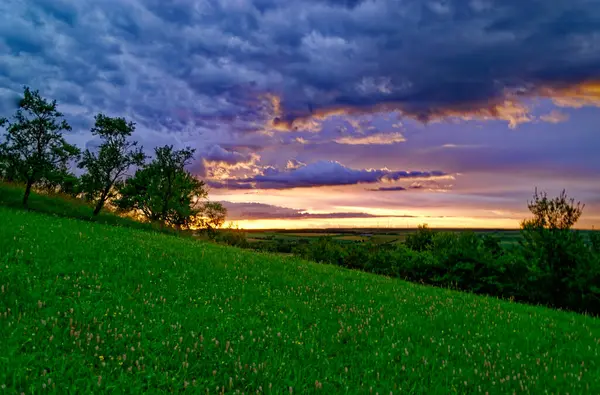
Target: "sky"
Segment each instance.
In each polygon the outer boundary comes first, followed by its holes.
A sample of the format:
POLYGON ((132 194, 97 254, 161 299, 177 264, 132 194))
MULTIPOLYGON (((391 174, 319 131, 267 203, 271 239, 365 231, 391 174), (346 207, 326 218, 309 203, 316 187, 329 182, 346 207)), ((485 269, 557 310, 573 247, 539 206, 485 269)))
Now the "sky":
POLYGON ((190 170, 209 185, 211 200, 223 201, 229 211, 229 220, 244 228, 414 227, 425 222, 434 227, 515 228, 528 216, 527 204, 536 187, 556 196, 562 190, 586 204, 579 227, 600 227, 600 0, 76 0, 1 0, 0 5, 0 116, 9 116, 24 85, 38 89, 43 96, 54 99, 73 128, 66 139, 79 147, 93 149, 98 144, 89 131, 96 113, 124 117, 136 123, 134 137, 150 155, 156 146, 195 147, 195 160, 190 170))

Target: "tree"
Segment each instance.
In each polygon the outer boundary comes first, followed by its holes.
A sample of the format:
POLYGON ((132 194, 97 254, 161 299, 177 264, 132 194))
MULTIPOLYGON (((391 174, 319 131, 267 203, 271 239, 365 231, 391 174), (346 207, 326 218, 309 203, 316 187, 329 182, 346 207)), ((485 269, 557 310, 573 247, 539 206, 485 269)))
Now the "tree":
POLYGON ((562 191, 559 197, 549 200, 545 192, 538 193, 536 188, 533 196, 534 200, 528 203, 528 208, 534 216, 532 219, 523 221, 522 226, 524 228, 559 230, 567 230, 571 229, 581 216, 585 206, 578 202, 575 205, 575 200, 567 197, 565 189, 562 191))
POLYGON ((581 300, 582 295, 589 293, 590 287, 589 279, 595 277, 590 274, 593 269, 589 255, 590 251, 580 233, 571 230, 582 214, 584 205, 569 198, 563 189, 559 197, 549 199, 545 192, 539 193, 536 188, 532 201, 528 203, 528 207, 534 217, 521 222, 521 233, 523 237, 521 244, 523 255, 533 268, 539 289, 544 291, 543 299, 552 300, 555 306, 566 306, 571 307, 588 302, 581 300))
MULTIPOLYGON (((10 167, 8 159, 4 156, 3 152, 0 151, 0 179, 11 182, 12 181, 14 181, 14 175, 10 172, 12 172, 12 168, 10 167)), ((0 126, 2 126, 2 121, 4 120, 0 119, 0 126)))
POLYGON ((0 156, 3 160, 7 169, 6 172, 15 178, 26 183, 26 187, 23 199, 23 205, 27 206, 29 196, 33 185, 61 165, 66 166, 70 159, 75 158, 79 155, 79 149, 67 143, 63 137, 63 132, 72 130, 69 124, 62 118, 63 114, 57 111, 56 101, 49 101, 41 97, 38 91, 31 91, 28 87, 24 87, 24 96, 19 102, 19 106, 11 122, 4 118, 0 119, 0 126, 7 126, 5 140, 0 146, 0 156))
POLYGON ((149 221, 158 221, 164 224, 178 228, 189 227, 201 210, 201 202, 207 195, 204 183, 184 169, 191 161, 195 150, 188 148, 180 150, 174 150, 172 145, 155 148, 155 157, 152 162, 137 170, 134 176, 126 180, 119 192, 121 196, 114 202, 121 211, 140 211, 149 221))
POLYGON ((210 231, 217 229, 223 225, 225 221, 227 213, 227 209, 219 202, 205 202, 202 207, 201 215, 202 215, 201 225, 205 228, 210 231))
POLYGON ((115 197, 115 184, 121 181, 127 171, 132 165, 139 166, 143 165, 146 157, 142 151, 142 147, 137 147, 137 141, 127 141, 135 129, 135 124, 127 121, 123 118, 112 118, 99 113, 95 118, 95 126, 91 129, 92 135, 100 137, 103 141, 96 154, 86 149, 78 168, 86 169, 87 173, 83 175, 81 181, 83 190, 88 200, 97 202, 92 215, 97 216, 107 201, 115 197))
POLYGON ((43 178, 37 183, 40 189, 44 190, 49 193, 54 193, 59 192, 75 198, 80 192, 80 180, 75 174, 71 172, 67 166, 62 166, 62 165, 45 174, 43 178))
POLYGON ((422 252, 431 249, 433 244, 434 236, 434 231, 429 228, 427 224, 422 224, 424 225, 419 225, 417 231, 408 234, 405 241, 405 245, 412 250, 422 252))

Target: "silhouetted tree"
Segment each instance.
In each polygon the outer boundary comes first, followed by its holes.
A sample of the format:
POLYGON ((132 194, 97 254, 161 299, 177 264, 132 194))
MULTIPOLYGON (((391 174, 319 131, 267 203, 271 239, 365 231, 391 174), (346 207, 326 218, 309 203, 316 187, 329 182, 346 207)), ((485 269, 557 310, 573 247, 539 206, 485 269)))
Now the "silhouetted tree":
POLYGON ((194 150, 189 148, 174 151, 172 146, 163 146, 155 149, 155 157, 151 163, 137 170, 134 176, 126 180, 119 192, 121 196, 115 200, 116 207, 124 211, 140 210, 149 221, 158 221, 164 224, 180 228, 189 226, 201 210, 201 200, 207 196, 204 182, 197 179, 184 168, 192 161, 194 150))
POLYGON ((528 203, 528 208, 534 217, 530 219, 523 221, 522 228, 537 229, 564 230, 571 229, 581 216, 585 206, 578 202, 575 205, 575 200, 567 197, 565 189, 562 191, 559 197, 550 200, 545 192, 538 193, 536 187, 532 201, 528 203))
POLYGON ((217 202, 205 202, 202 207, 201 214, 202 218, 201 223, 202 227, 203 227, 210 231, 220 228, 224 224, 227 214, 227 210, 221 203, 217 202))
POLYGON ((88 171, 81 177, 81 184, 83 191, 88 199, 96 203, 93 215, 97 215, 104 206, 107 200, 112 199, 115 195, 115 185, 120 182, 132 165, 141 166, 146 158, 141 147, 137 147, 137 141, 127 141, 135 129, 135 124, 127 121, 123 118, 112 118, 99 113, 95 118, 95 126, 91 129, 92 135, 101 137, 102 142, 97 153, 86 150, 78 167, 88 171))
POLYGON ((8 175, 26 183, 25 193, 23 197, 23 205, 27 206, 29 196, 33 185, 47 175, 61 166, 66 166, 69 160, 79 155, 79 148, 67 143, 63 137, 63 132, 72 130, 69 124, 62 118, 63 114, 57 111, 56 101, 49 101, 41 97, 38 91, 31 91, 28 87, 24 87, 24 96, 19 102, 19 106, 11 122, 4 118, 0 119, 0 126, 7 125, 5 141, 0 146, 0 155, 3 159, 8 175))

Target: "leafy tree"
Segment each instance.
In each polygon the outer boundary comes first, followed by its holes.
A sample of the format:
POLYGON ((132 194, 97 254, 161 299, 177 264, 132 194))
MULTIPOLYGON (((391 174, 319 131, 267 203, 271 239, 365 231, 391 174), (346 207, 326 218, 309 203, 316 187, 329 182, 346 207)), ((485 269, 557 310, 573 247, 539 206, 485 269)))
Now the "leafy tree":
MULTIPOLYGON (((0 152, 0 179, 11 182, 11 181, 15 181, 14 176, 11 172, 12 170, 9 163, 8 158, 5 157, 1 151, 0 152)), ((0 120, 1 123, 3 121, 1 120, 0 120)))
POLYGON ((528 207, 534 217, 521 222, 523 239, 521 243, 523 256, 534 266, 535 276, 538 288, 542 290, 541 298, 552 301, 554 306, 573 307, 588 302, 581 299, 582 295, 590 293, 589 279, 593 277, 589 274, 594 270, 589 248, 586 248, 585 241, 579 232, 575 232, 571 230, 581 215, 584 207, 581 203, 567 197, 566 192, 562 191, 559 197, 549 199, 545 193, 538 193, 536 188, 533 201, 528 203, 528 207))
POLYGON ((112 118, 99 113, 95 118, 95 126, 91 129, 92 135, 100 137, 103 141, 97 153, 86 150, 78 168, 86 169, 87 173, 82 176, 82 189, 88 199, 96 202, 93 214, 97 216, 107 201, 115 197, 115 184, 119 183, 132 165, 141 166, 146 158, 141 147, 137 147, 137 141, 127 141, 135 129, 135 124, 127 121, 123 118, 112 118))
POLYGON ((39 188, 49 193, 54 193, 59 192, 74 197, 80 194, 80 180, 75 174, 71 172, 67 166, 63 166, 61 165, 45 174, 43 178, 38 183, 39 188))
POLYGON ((0 146, 0 155, 10 176, 27 184, 23 198, 23 205, 27 206, 29 196, 33 185, 58 167, 67 165, 69 160, 79 155, 79 149, 67 143, 63 137, 63 132, 72 130, 69 124, 62 118, 63 114, 57 111, 56 101, 49 101, 41 97, 38 91, 31 91, 28 87, 24 87, 24 97, 20 100, 18 109, 13 117, 13 123, 4 118, 0 119, 0 126, 7 126, 5 140, 0 146))
POLYGON ((578 202, 575 205, 575 200, 567 197, 565 189, 562 191, 559 197, 550 200, 545 192, 538 193, 537 187, 533 196, 534 200, 528 203, 528 208, 534 216, 532 219, 526 220, 521 224, 523 228, 558 230, 566 230, 571 229, 581 216, 585 206, 578 202))
POLYGON ((201 221, 201 225, 208 230, 212 231, 219 228, 224 224, 227 214, 227 210, 221 203, 217 202, 205 202, 202 207, 201 212, 202 219, 201 221))
POLYGON ((435 234, 433 230, 429 228, 427 224, 418 225, 418 229, 414 232, 408 234, 405 241, 406 246, 411 249, 415 251, 425 251, 431 248, 433 244, 433 240, 435 234))
POLYGON ((192 160, 195 150, 188 148, 174 151, 173 146, 163 146, 155 149, 155 157, 152 162, 137 170, 134 176, 126 180, 119 192, 121 196, 114 202, 121 211, 140 211, 149 221, 158 221, 164 224, 178 228, 189 227, 201 210, 201 200, 207 196, 204 183, 184 169, 192 160))

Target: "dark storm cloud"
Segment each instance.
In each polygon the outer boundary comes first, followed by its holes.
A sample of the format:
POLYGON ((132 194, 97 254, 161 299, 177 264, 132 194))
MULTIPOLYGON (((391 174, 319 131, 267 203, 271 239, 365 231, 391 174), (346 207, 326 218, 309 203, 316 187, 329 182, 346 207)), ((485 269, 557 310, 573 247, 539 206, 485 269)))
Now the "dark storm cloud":
POLYGON ((445 172, 437 171, 426 172, 422 171, 394 171, 386 169, 352 169, 334 161, 319 161, 313 163, 296 167, 288 167, 284 170, 269 168, 261 174, 251 177, 232 179, 222 182, 213 182, 208 185, 217 188, 242 189, 285 189, 330 186, 366 184, 403 180, 429 178, 445 176, 445 172))
POLYGON ((253 157, 251 154, 244 154, 231 150, 227 150, 218 145, 211 145, 206 151, 201 154, 201 158, 209 162, 214 162, 229 165, 234 165, 239 163, 250 162, 252 161, 253 157))
MULTIPOLYGON (((309 213, 304 210, 302 210, 259 203, 236 203, 224 201, 221 203, 227 208, 228 214, 228 219, 233 220, 253 220, 276 219, 348 219, 375 218, 384 217, 372 214, 357 212, 319 213, 309 213)), ((412 218, 412 216, 404 215, 390 217, 396 218, 412 218)), ((386 218, 390 216, 386 215, 386 218)))
MULTIPOLYGON (((395 110, 422 121, 442 116, 464 116, 507 120, 514 124, 528 120, 528 112, 517 103, 502 101, 508 87, 547 96, 560 93, 594 101, 572 87, 600 79, 600 54, 596 38, 600 32, 600 7, 592 0, 519 1, 515 0, 374 0, 246 1, 180 0, 167 2, 156 0, 7 0, 0 2, 0 115, 8 115, 23 83, 40 89, 42 94, 56 99, 74 129, 73 140, 81 146, 94 144, 88 131, 96 112, 126 117, 137 123, 136 137, 150 152, 155 145, 172 144, 197 148, 197 174, 206 175, 205 161, 231 167, 243 163, 258 163, 262 169, 291 156, 279 147, 330 142, 333 150, 363 149, 404 144, 404 134, 393 128, 369 128, 363 125, 348 125, 346 133, 324 133, 318 124, 331 115, 361 114, 379 110, 395 110), (298 136, 279 137, 273 129, 300 129, 298 136)), ((323 163, 294 171, 272 172, 213 184, 241 189, 372 183, 382 179, 395 180, 411 175, 327 168, 323 163), (304 173, 312 169, 325 174, 304 173)))
POLYGON ((281 97, 280 124, 297 117, 343 108, 353 111, 369 111, 385 104, 421 119, 449 111, 467 112, 481 109, 500 100, 506 88, 522 88, 529 91, 544 87, 560 88, 600 78, 600 54, 595 37, 600 31, 600 7, 591 0, 520 1, 512 0, 453 0, 287 1, 266 0, 244 1, 207 1, 181 0, 174 2, 130 0, 94 2, 90 0, 22 1, 9 0, 0 4, 0 28, 3 50, 2 84, 13 90, 27 82, 67 103, 82 105, 91 110, 125 112, 147 124, 177 131, 204 118, 252 121, 265 115, 255 96, 269 91, 281 97))

